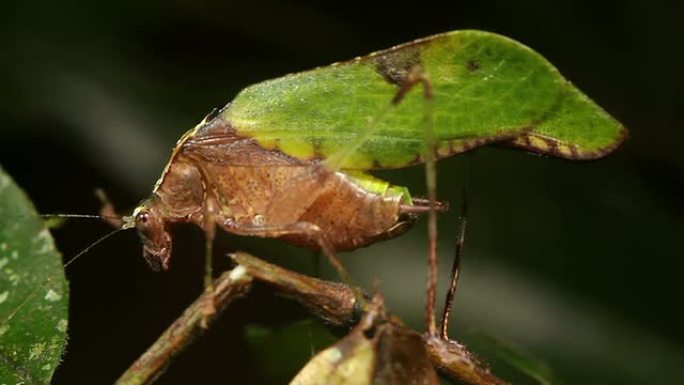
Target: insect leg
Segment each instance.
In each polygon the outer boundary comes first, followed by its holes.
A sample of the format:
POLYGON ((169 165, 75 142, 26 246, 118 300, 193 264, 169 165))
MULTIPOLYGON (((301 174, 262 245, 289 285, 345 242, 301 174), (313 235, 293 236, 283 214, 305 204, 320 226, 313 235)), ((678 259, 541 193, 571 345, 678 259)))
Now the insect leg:
POLYGON ((428 267, 426 315, 426 322, 428 333, 436 336, 435 308, 436 296, 437 266, 437 216, 438 206, 436 196, 436 140, 434 128, 433 98, 434 94, 432 83, 419 65, 416 65, 408 72, 399 89, 388 105, 380 111, 369 123, 369 127, 343 150, 327 158, 324 162, 328 169, 334 171, 341 169, 346 160, 366 141, 370 139, 381 121, 386 118, 415 86, 422 85, 424 100, 423 124, 425 137, 425 152, 424 156, 426 175, 426 185, 428 196, 428 233, 429 237, 428 256, 428 267))
MULTIPOLYGON (((216 230, 217 219, 221 214, 221 197, 212 190, 205 187, 202 211, 202 228, 205 234, 205 266, 204 287, 207 294, 202 308, 203 318, 201 323, 202 327, 206 327, 209 317, 215 313, 216 309, 214 301, 213 270, 213 246, 216 230)), ((215 186, 211 173, 201 162, 193 162, 201 176, 204 186, 215 186)))
POLYGON ((221 226, 227 231, 239 235, 264 237, 269 238, 275 238, 288 235, 304 235, 315 241, 319 247, 321 252, 326 256, 344 284, 351 288, 355 295, 356 302, 363 308, 367 302, 360 289, 353 281, 348 271, 344 266, 327 239, 324 233, 317 225, 303 221, 299 221, 293 223, 281 225, 266 225, 260 226, 256 225, 238 224, 234 222, 226 223, 221 226))
POLYGON ((425 140, 425 152, 424 156, 427 194, 429 207, 428 214, 428 234, 429 238, 428 253, 428 267, 426 315, 427 334, 436 335, 435 309, 437 277, 437 215, 438 207, 436 195, 437 186, 436 177, 436 140, 434 129, 433 98, 434 94, 432 84, 427 75, 422 70, 420 66, 414 66, 407 75, 405 80, 392 101, 393 106, 399 104, 406 94, 417 85, 422 85, 424 98, 424 116, 423 121, 425 140))
POLYGON ((116 228, 120 228, 124 225, 123 217, 117 213, 115 209, 113 204, 103 189, 97 188, 95 191, 95 195, 100 201, 102 205, 100 212, 101 217, 110 225, 116 228))
MULTIPOLYGON (((430 202, 428 199, 417 197, 412 197, 412 204, 402 204, 400 207, 400 213, 416 213, 420 214, 431 211, 430 202)), ((445 212, 449 210, 449 202, 445 201, 434 201, 434 209, 440 213, 445 212)))
POLYGON ((203 328, 207 328, 207 319, 216 312, 214 300, 213 271, 213 245, 216 229, 216 205, 214 199, 207 199, 205 205, 203 220, 203 229, 205 233, 205 267, 204 286, 206 294, 202 309, 203 316, 201 324, 203 328))
POLYGON ((459 218, 459 225, 457 231, 457 240, 451 274, 450 285, 446 297, 440 325, 440 337, 444 340, 448 340, 448 322, 456 292, 460 271, 461 260, 464 248, 464 244, 467 224, 467 192, 464 191, 461 209, 461 214, 459 218))

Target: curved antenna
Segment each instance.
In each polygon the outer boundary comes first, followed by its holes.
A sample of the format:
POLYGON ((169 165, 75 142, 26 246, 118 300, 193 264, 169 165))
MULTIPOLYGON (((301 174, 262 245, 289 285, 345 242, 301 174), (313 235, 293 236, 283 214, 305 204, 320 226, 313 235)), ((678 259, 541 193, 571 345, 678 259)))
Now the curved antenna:
POLYGON ((109 238, 115 234, 126 229, 122 228, 118 228, 100 237, 100 238, 78 253, 67 262, 63 266, 65 269, 77 259, 86 253, 94 247, 105 240, 109 238))

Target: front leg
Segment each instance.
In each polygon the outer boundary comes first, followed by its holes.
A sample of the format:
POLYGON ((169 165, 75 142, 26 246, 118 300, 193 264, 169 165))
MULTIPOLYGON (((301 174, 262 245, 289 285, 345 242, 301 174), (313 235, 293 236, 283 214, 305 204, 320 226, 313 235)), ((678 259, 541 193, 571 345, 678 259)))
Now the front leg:
POLYGON ((218 207, 214 199, 209 198, 205 200, 205 204, 203 210, 202 225, 205 235, 205 265, 204 288, 206 294, 202 309, 202 317, 201 326, 206 329, 208 325, 207 320, 216 313, 216 309, 214 299, 213 272, 213 243, 215 238, 217 213, 218 207))

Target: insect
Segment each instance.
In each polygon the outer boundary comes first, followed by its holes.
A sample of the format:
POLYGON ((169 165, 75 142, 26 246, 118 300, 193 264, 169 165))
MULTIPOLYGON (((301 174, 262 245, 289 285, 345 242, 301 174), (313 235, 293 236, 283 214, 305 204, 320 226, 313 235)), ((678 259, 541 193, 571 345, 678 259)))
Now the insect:
POLYGON ((420 39, 369 55, 256 84, 244 89, 230 104, 211 113, 180 138, 151 195, 124 220, 124 228, 136 228, 142 240, 145 259, 154 269, 168 269, 172 247, 169 225, 187 221, 201 227, 206 235, 208 288, 211 284, 211 245, 217 227, 234 234, 278 238, 296 245, 323 251, 343 274, 343 268, 333 253, 353 249, 405 233, 420 213, 446 209, 435 200, 434 183, 428 183, 428 199, 413 198, 406 187, 391 184, 370 175, 372 170, 401 168, 449 157, 491 143, 573 160, 596 159, 614 150, 626 135, 626 129, 561 76, 549 62, 532 50, 503 36, 481 31, 455 31, 420 39))

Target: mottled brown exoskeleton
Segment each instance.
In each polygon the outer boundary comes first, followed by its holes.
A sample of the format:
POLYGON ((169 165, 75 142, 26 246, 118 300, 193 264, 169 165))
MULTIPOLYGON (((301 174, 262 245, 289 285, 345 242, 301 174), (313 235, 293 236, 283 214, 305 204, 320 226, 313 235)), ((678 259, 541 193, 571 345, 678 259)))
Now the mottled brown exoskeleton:
POLYGON ((150 198, 142 202, 128 219, 128 227, 136 226, 143 243, 145 260, 155 269, 168 269, 172 245, 169 225, 181 222, 194 223, 205 231, 209 254, 216 226, 234 234, 279 238, 296 245, 322 251, 333 260, 336 268, 341 269, 333 253, 339 250, 351 250, 402 234, 411 227, 418 213, 429 211, 429 203, 422 199, 411 199, 404 188, 393 186, 364 174, 350 174, 338 171, 330 171, 320 160, 300 160, 284 154, 277 149, 269 150, 263 148, 253 139, 239 136, 220 113, 212 113, 179 140, 163 173, 155 186, 150 198))

